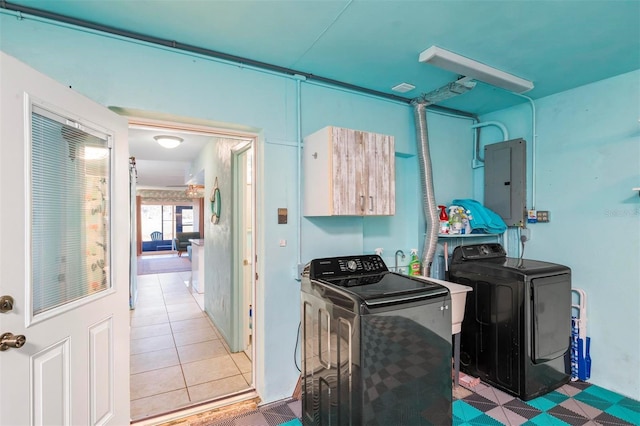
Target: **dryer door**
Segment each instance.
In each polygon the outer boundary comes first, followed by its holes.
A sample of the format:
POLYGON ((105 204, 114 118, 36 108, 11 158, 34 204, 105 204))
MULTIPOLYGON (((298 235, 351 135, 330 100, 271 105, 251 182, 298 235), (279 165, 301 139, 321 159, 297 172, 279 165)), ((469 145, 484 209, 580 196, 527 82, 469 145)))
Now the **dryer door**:
POLYGON ((571 282, 569 273, 561 275, 536 278, 531 281, 532 302, 532 361, 537 364, 557 358, 565 354, 569 348, 571 333, 571 282))

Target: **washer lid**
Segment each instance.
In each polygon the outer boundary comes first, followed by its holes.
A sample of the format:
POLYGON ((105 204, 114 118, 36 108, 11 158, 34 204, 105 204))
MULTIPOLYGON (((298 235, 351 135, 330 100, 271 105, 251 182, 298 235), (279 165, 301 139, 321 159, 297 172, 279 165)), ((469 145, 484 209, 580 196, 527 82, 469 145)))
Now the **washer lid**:
POLYGON ((391 272, 386 272, 379 274, 347 277, 328 279, 323 280, 332 285, 339 287, 357 296, 366 302, 382 298, 386 299, 391 298, 404 298, 412 295, 422 297, 433 297, 443 295, 448 293, 448 288, 426 280, 391 272))

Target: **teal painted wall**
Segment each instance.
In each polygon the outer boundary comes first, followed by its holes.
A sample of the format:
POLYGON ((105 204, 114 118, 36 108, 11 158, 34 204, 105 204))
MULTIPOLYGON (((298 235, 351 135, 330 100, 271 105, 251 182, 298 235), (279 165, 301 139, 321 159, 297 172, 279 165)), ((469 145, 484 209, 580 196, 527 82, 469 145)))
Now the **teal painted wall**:
MULTIPOLYGON (((255 132, 258 136, 257 156, 258 190, 258 271, 260 278, 256 296, 255 320, 257 357, 255 366, 257 389, 264 403, 291 396, 299 374, 293 362, 299 318, 299 282, 295 278, 298 261, 304 263, 315 257, 360 253, 382 245, 388 249, 416 247, 421 241, 415 230, 420 216, 412 107, 407 105, 328 87, 191 55, 47 23, 16 19, 0 13, 0 46, 2 50, 101 104, 216 122, 221 125, 255 132), (395 135, 398 154, 398 214, 391 218, 301 218, 298 233, 298 133, 303 136, 327 125, 335 125, 395 135), (277 208, 288 208, 289 220, 286 225, 277 225, 277 208), (279 240, 287 240, 286 247, 280 247, 279 240), (298 123, 298 104, 301 118, 298 123)), ((209 314, 226 335, 231 332, 229 304, 232 298, 229 282, 231 273, 230 258, 231 242, 228 203, 223 203, 221 224, 215 227, 205 225, 207 267, 206 306, 209 314)), ((206 191, 210 190, 213 178, 218 175, 223 201, 230 198, 230 144, 212 144, 203 151, 204 158, 194 164, 194 171, 205 170, 206 191)), ((467 177, 459 180, 451 179, 448 198, 454 198, 453 193, 469 191, 471 182, 467 177)), ((205 215, 210 215, 205 203, 205 215)))
MULTIPOLYGON (((640 71, 635 71, 536 101, 537 133, 536 162, 536 209, 550 211, 550 223, 529 224, 531 239, 526 245, 524 257, 563 264, 572 268, 572 286, 586 290, 588 303, 588 334, 592 339, 591 355, 593 364, 591 382, 640 400, 640 377, 637 372, 640 361, 640 218, 640 196, 631 189, 640 185, 640 71)), ((525 104, 485 116, 482 120, 496 120, 505 124, 513 137, 524 137, 528 143, 528 207, 532 202, 531 107, 525 104)))
MULTIPOLYGON (((421 246, 424 234, 412 107, 259 71, 146 45, 0 14, 0 49, 105 106, 119 106, 215 121, 256 130, 258 135, 258 167, 259 250, 256 319, 256 371, 258 391, 264 403, 290 396, 299 374, 293 362, 299 316, 299 282, 293 277, 299 258, 302 263, 315 257, 368 252, 383 246, 388 263, 397 247, 405 250, 421 246), (303 136, 329 124, 390 134, 396 137, 398 213, 393 218, 301 218, 301 244, 298 246, 298 129, 303 136), (277 208, 288 208, 290 221, 285 225, 277 225, 277 208), (298 119, 296 84, 300 84, 300 123, 298 119)), ((638 72, 541 100, 538 106, 538 208, 551 210, 552 223, 533 226, 527 255, 572 266, 575 284, 590 293, 590 334, 593 338, 594 382, 638 399, 639 379, 628 372, 638 371, 638 334, 629 337, 629 330, 637 330, 639 234, 637 194, 631 193, 631 186, 640 186, 638 171, 638 72)), ((478 172, 471 172, 471 121, 428 113, 437 201, 446 204, 453 198, 478 196, 478 172)), ((481 118, 504 121, 514 137, 530 134, 530 112, 526 104, 481 118)), ((223 252, 231 243, 220 234, 220 253, 206 248, 211 264, 229 261, 223 252)), ((228 147, 222 152, 212 149, 211 171, 218 173, 228 155, 228 147)), ((220 229, 204 231, 208 239, 215 240, 220 229)), ((207 306, 215 311, 216 300, 207 298, 207 306)), ((227 279, 226 272, 215 279, 227 279)))

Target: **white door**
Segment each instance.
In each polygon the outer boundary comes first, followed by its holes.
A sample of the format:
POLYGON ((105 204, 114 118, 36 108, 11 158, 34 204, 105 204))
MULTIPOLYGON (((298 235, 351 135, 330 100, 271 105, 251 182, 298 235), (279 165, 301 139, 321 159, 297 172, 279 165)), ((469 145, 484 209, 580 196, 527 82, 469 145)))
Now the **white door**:
POLYGON ((231 345, 234 352, 244 351, 249 359, 253 359, 254 336, 253 332, 254 306, 254 286, 256 274, 255 266, 255 213, 254 156, 253 143, 248 140, 237 145, 232 149, 233 161, 233 199, 234 267, 234 292, 237 296, 237 303, 235 307, 235 333, 231 345))
POLYGON ((253 205, 252 172, 253 168, 252 161, 252 148, 250 147, 238 156, 238 161, 240 164, 240 182, 241 188, 238 195, 243 201, 239 213, 242 219, 239 225, 240 229, 244 236, 242 239, 243 265, 240 282, 241 280, 243 286, 242 295, 243 300, 242 305, 244 311, 243 332, 243 349, 246 355, 251 359, 253 358, 252 352, 253 334, 253 290, 254 274, 253 270, 254 264, 253 259, 255 255, 253 248, 253 205))
POLYGON ((0 426, 29 425, 124 425, 129 423, 128 234, 128 163, 127 124, 124 119, 0 51, 0 242, 0 296, 12 296, 13 303, 5 303, 0 313, 0 332, 7 344, 0 347, 0 426), (8 338, 6 332, 27 339, 21 348, 10 347, 23 338, 8 338))

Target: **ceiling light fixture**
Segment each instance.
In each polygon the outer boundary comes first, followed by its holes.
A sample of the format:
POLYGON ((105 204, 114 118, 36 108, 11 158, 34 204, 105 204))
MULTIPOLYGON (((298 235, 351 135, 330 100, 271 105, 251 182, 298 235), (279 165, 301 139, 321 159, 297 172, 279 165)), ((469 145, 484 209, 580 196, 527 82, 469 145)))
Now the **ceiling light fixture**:
POLYGON ((470 77, 476 80, 517 93, 523 93, 533 89, 534 86, 532 82, 513 75, 468 58, 435 46, 431 46, 420 54, 419 58, 419 62, 427 63, 463 76, 470 77))
POLYGON ((183 139, 179 137, 173 136, 162 135, 158 136, 155 136, 154 139, 163 147, 169 149, 171 149, 175 148, 180 145, 183 141, 183 139))

